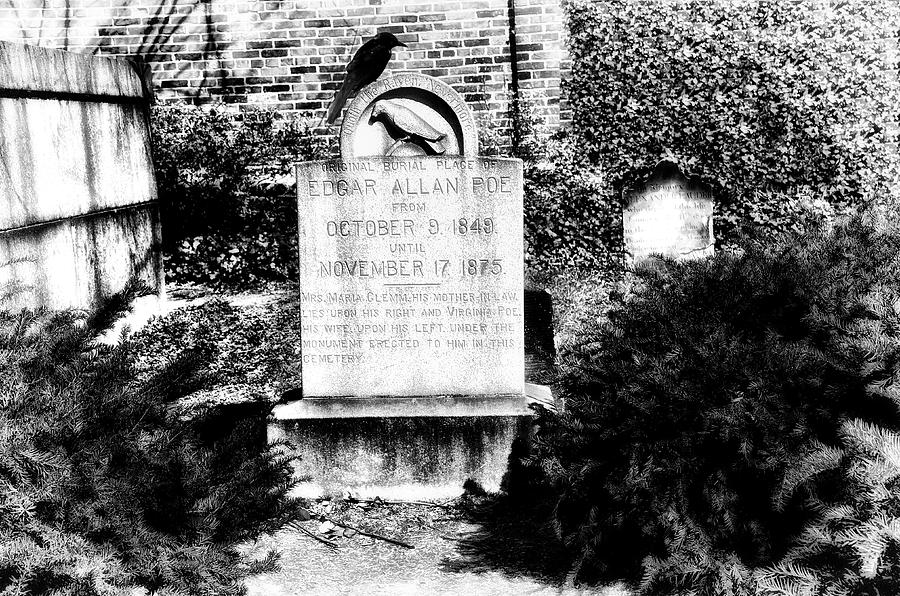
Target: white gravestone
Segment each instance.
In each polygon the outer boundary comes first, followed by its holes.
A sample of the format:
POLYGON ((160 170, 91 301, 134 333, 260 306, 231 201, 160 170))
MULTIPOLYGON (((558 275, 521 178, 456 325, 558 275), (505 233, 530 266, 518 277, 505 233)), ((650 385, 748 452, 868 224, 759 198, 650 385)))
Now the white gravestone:
POLYGON ((623 230, 625 249, 633 263, 638 263, 655 254, 676 258, 699 258, 711 255, 714 251, 713 218, 714 199, 709 189, 701 184, 684 176, 673 162, 662 161, 645 182, 625 193, 625 205, 623 211, 623 230))
POLYGON ((518 160, 450 156, 421 158, 375 158, 305 163, 298 166, 301 261, 300 265, 303 395, 309 397, 522 394, 524 374, 523 320, 522 173, 518 160))
MULTIPOLYGON (((492 397, 514 398, 518 413, 524 410, 524 294, 522 165, 520 160, 476 157, 477 135, 471 113, 454 90, 437 80, 419 75, 403 75, 371 84, 349 104, 341 133, 341 159, 297 164, 300 261, 302 395, 306 398, 377 398, 457 396, 482 399, 492 397)), ((472 408, 470 414, 483 413, 502 402, 492 401, 493 406, 472 408)), ((454 415, 466 412, 453 407, 454 415)))

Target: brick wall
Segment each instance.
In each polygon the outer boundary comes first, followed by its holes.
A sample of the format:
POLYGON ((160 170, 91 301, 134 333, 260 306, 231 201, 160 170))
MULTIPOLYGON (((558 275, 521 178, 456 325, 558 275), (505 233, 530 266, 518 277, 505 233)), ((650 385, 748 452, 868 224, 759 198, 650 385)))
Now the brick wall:
POLYGON ((286 111, 312 111, 320 116, 341 80, 346 63, 360 44, 379 30, 394 32, 410 49, 398 48, 385 74, 417 72, 438 77, 461 93, 482 121, 508 130, 508 100, 513 86, 512 73, 516 71, 519 94, 530 102, 550 128, 560 125, 560 71, 566 66, 560 0, 452 0, 447 2, 398 0, 8 0, 0 5, 0 39, 91 53, 145 56, 152 69, 158 97, 161 102, 184 101, 200 104, 223 102, 239 109, 271 108, 286 111), (510 14, 516 26, 517 61, 513 66, 510 50, 510 14))

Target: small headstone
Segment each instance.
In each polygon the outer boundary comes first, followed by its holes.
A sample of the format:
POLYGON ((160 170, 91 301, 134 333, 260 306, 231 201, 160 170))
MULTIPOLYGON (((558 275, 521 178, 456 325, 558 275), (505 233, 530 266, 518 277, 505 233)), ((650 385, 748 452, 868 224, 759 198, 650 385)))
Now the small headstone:
POLYGON ((638 263, 655 254, 676 258, 699 258, 712 255, 714 250, 713 221, 714 198, 710 190, 703 185, 683 175, 676 164, 668 161, 661 161, 646 181, 625 194, 625 205, 623 211, 623 230, 625 250, 630 256, 633 263, 638 263))

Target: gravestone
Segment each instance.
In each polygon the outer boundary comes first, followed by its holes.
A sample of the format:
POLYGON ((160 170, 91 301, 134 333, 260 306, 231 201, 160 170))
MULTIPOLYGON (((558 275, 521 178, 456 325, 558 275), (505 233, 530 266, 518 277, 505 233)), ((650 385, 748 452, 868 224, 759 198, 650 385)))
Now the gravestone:
POLYGON ((303 395, 308 397, 457 395, 521 395, 524 377, 523 327, 522 184, 520 164, 514 160, 450 157, 374 158, 303 164, 298 168, 301 260, 300 265, 303 395))
POLYGON ((710 190, 702 184, 683 175, 675 162, 661 161, 645 181, 625 192, 625 204, 623 210, 623 232, 625 249, 634 264, 646 261, 653 253, 674 258, 700 258, 714 254, 713 218, 714 199, 710 190))
POLYGON ((529 412, 524 394, 524 294, 522 165, 520 160, 478 157, 475 121, 459 95, 438 80, 420 75, 402 75, 369 85, 348 106, 341 130, 341 159, 301 163, 297 167, 302 399, 277 407, 274 438, 286 437, 306 446, 297 475, 310 479, 307 495, 348 488, 359 493, 402 496, 452 496, 469 476, 496 491, 512 444, 529 412))

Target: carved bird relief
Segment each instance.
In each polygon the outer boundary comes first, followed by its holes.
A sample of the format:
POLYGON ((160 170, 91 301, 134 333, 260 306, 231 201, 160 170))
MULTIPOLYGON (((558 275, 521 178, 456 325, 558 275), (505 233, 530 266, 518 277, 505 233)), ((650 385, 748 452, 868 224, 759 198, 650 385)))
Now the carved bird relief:
POLYGON ((388 133, 395 141, 385 154, 389 156, 404 143, 416 144, 428 155, 442 155, 446 150, 442 142, 446 138, 446 134, 438 131, 412 110, 390 100, 378 100, 372 106, 370 121, 382 121, 388 133))

